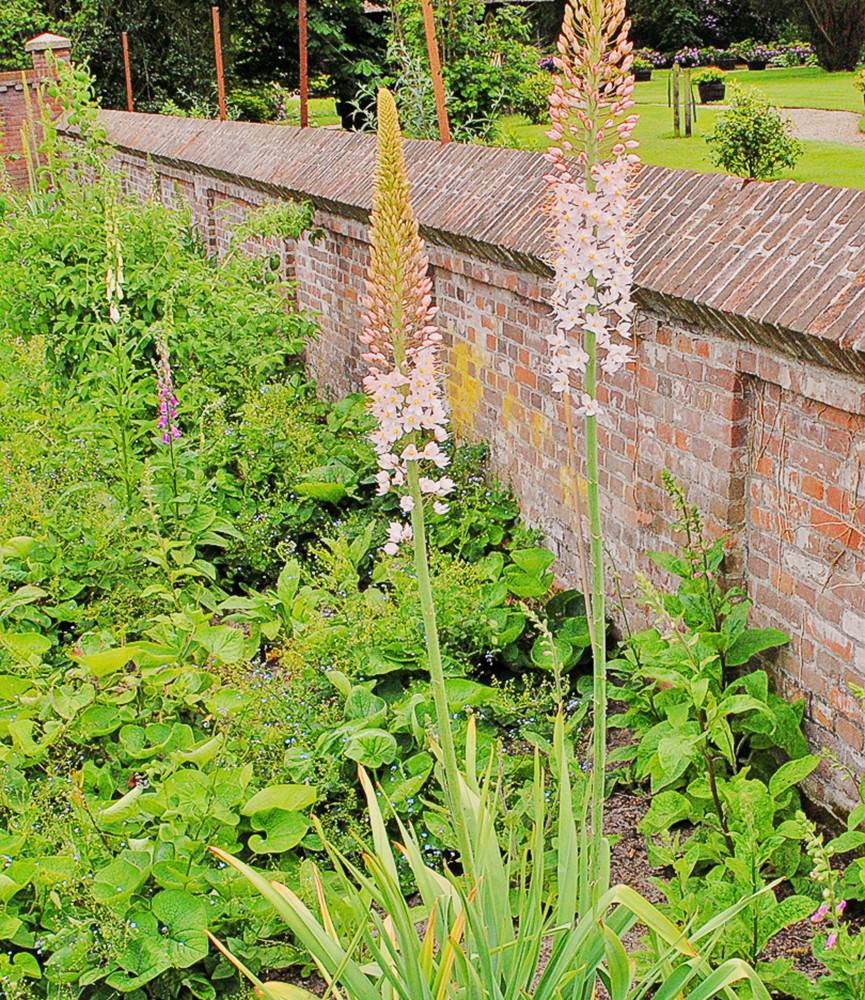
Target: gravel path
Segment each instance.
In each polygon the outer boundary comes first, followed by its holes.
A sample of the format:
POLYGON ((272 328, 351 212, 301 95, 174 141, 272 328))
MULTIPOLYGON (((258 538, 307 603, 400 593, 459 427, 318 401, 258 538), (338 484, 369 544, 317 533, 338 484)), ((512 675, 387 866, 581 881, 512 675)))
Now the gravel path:
POLYGON ((800 109, 785 108, 781 112, 792 121, 794 134, 801 139, 865 146, 865 134, 859 130, 860 115, 855 112, 836 110, 800 109))

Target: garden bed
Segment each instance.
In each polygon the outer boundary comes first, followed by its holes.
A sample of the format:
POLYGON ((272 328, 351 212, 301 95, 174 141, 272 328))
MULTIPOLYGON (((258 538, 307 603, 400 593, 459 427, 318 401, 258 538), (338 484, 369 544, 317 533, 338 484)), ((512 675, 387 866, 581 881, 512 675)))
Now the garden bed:
MULTIPOLYGON (((52 996, 64 988, 88 1000, 129 993, 134 999, 237 996, 244 987, 223 947, 253 970, 310 970, 310 956, 240 872, 288 885, 350 938, 371 908, 352 897, 344 870, 356 862, 372 815, 379 857, 394 837, 414 845, 385 871, 397 910, 413 890, 410 867, 440 873, 463 858, 460 821, 435 766, 436 740, 451 732, 472 783, 487 764, 503 825, 481 825, 487 857, 507 850, 513 873, 530 856, 538 905, 564 891, 572 856, 546 870, 545 854, 577 839, 575 818, 589 801, 590 638, 584 597, 555 585, 554 558, 520 516, 510 489, 487 476, 484 447, 447 444, 449 509, 429 505, 429 562, 412 561, 393 533, 405 505, 383 490, 369 435, 374 426, 364 396, 321 402, 299 359, 314 323, 295 308, 280 249, 312 224, 306 205, 271 205, 236 226, 232 248, 220 261, 208 256, 186 212, 125 198, 94 131, 83 144, 49 165, 27 194, 3 194, 0 262, 0 548, 0 849, 4 855, 1 974, 12 996, 52 996), (428 570, 442 659, 439 706, 429 680, 434 660, 425 636, 419 565, 428 570)), ((865 860, 844 854, 865 844, 863 804, 840 839, 826 846, 802 812, 799 785, 819 764, 801 733, 802 710, 772 692, 763 661, 788 640, 779 630, 750 628, 746 594, 724 582, 725 541, 705 537, 700 516, 671 475, 663 473, 679 548, 645 555, 667 574, 664 589, 643 581, 637 598, 652 627, 620 636, 610 628, 608 672, 617 699, 611 755, 617 783, 605 812, 613 847, 613 875, 644 893, 637 910, 664 937, 664 963, 690 956, 675 943, 725 915, 708 961, 738 971, 751 962, 777 996, 810 997, 803 949, 824 896, 853 911, 865 892, 865 860)), ((832 945, 823 925, 814 931, 814 955, 830 968, 832 945)), ((502 897, 519 910, 521 894, 504 880, 502 897)), ((845 917, 841 933, 853 940, 859 924, 845 917)), ((578 920, 597 930, 591 907, 578 920)))

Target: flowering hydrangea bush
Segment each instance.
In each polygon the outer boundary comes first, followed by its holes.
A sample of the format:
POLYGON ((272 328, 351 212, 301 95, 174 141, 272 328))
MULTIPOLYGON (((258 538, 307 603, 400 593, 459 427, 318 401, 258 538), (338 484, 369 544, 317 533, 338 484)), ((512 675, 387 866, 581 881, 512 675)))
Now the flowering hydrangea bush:
POLYGON ((700 51, 697 47, 686 47, 676 52, 673 58, 673 62, 681 67, 685 68, 698 66, 701 60, 700 51))

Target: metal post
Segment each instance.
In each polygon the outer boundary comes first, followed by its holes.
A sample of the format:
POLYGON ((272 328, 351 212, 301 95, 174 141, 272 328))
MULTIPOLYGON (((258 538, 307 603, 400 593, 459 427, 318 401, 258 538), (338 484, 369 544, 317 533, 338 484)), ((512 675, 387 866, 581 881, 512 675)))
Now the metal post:
POLYGON ((307 39, 307 0, 298 0, 299 65, 300 113, 300 127, 305 129, 308 125, 308 62, 307 39))
POLYGON ((439 53, 436 38, 434 17, 431 0, 421 0, 426 41, 433 87, 440 140, 442 144, 450 143, 451 139, 446 107, 445 96, 439 53))
POLYGON ((124 67, 125 85, 126 93, 127 111, 130 112, 134 111, 130 63, 127 31, 122 31, 122 47, 124 67))
POLYGON ((218 6, 211 6, 212 18, 215 59, 217 82, 219 116, 220 120, 226 120, 225 88, 224 83, 219 10, 218 6))

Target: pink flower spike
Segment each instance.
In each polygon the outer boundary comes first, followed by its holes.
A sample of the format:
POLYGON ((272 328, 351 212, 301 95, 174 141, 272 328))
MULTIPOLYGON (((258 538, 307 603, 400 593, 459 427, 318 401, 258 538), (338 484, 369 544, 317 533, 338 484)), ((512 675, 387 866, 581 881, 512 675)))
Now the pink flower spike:
MULTIPOLYGON (((378 95, 377 157, 372 212, 370 220, 371 251, 364 302, 367 312, 360 340, 370 348, 363 356, 370 366, 363 383, 377 427, 370 435, 381 469, 376 479, 380 495, 395 489, 403 514, 412 513, 415 500, 405 492, 411 463, 416 463, 422 490, 431 499, 439 494, 439 483, 430 467, 445 468, 450 460, 437 443, 447 440, 447 410, 439 375, 438 346, 443 338, 434 322, 436 309, 432 304, 432 284, 428 271, 428 261, 412 209, 396 106, 391 94, 382 88, 378 95)), ((393 555, 401 542, 411 537, 411 529, 396 522, 391 524, 384 551, 393 555)))

